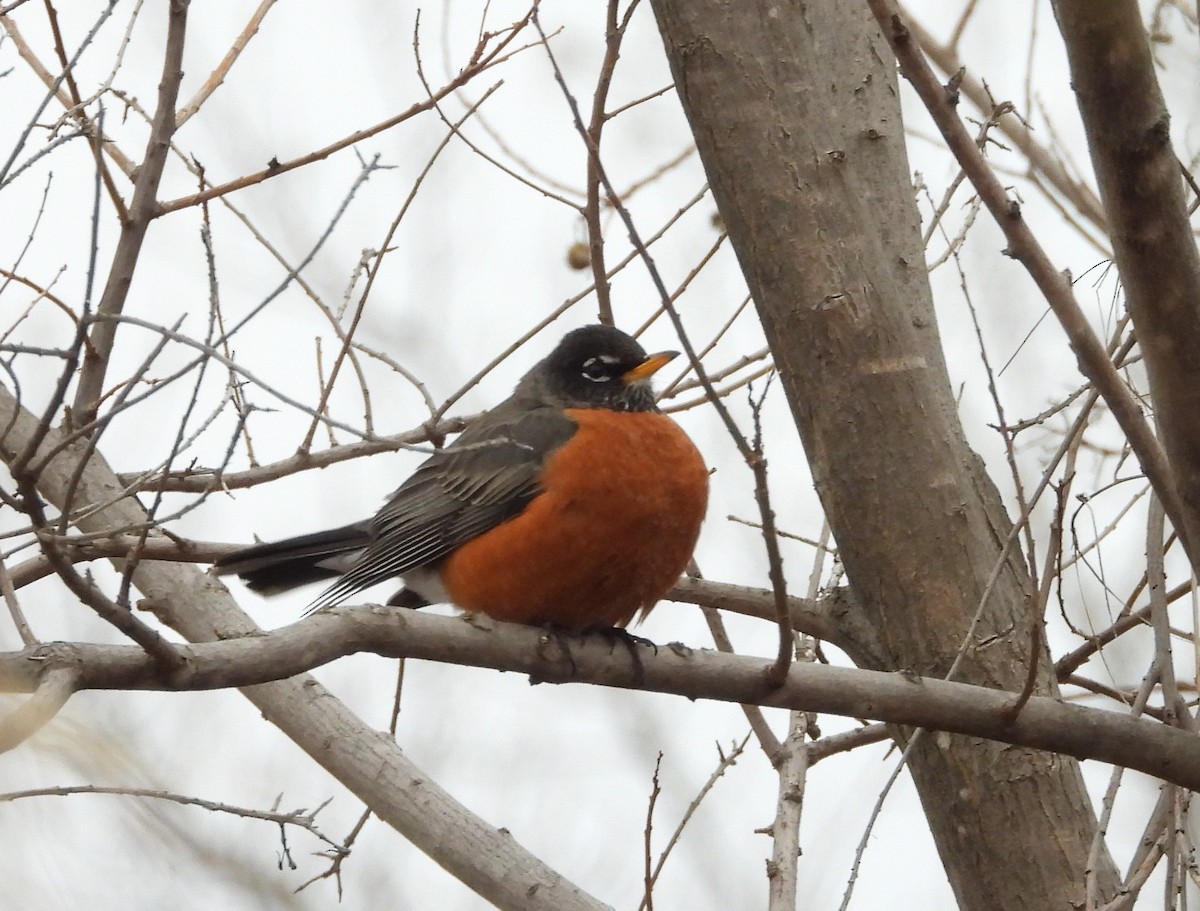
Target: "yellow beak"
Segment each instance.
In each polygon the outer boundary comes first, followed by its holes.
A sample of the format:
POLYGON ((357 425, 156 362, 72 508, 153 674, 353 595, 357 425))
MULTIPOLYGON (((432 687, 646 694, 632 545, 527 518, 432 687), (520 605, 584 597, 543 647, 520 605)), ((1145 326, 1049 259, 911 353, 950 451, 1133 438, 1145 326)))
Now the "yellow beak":
POLYGON ((621 379, 624 384, 628 385, 648 379, 664 366, 679 355, 679 351, 664 351, 649 355, 644 361, 622 374, 621 379))

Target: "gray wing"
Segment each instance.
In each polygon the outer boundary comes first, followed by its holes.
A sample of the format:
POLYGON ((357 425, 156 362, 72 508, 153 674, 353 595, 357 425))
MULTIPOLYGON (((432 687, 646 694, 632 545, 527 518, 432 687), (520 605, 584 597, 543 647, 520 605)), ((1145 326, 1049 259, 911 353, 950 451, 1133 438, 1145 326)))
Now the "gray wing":
POLYGON ((452 446, 431 456, 389 499, 370 524, 370 542, 353 567, 314 602, 313 609, 332 605, 363 589, 421 567, 436 564, 457 547, 520 513, 539 491, 539 478, 548 456, 571 437, 578 426, 555 407, 534 407, 510 399, 469 426, 452 446))

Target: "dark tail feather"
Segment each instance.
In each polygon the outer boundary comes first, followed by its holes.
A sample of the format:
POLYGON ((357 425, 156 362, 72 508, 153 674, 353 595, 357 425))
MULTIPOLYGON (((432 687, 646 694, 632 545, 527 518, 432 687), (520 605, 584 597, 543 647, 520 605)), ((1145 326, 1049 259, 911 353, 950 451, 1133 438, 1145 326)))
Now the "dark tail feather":
POLYGON ((308 583, 339 577, 348 569, 355 552, 365 547, 370 541, 369 523, 358 523, 339 528, 251 546, 219 558, 214 564, 218 575, 237 574, 252 590, 265 594, 277 594, 308 583))

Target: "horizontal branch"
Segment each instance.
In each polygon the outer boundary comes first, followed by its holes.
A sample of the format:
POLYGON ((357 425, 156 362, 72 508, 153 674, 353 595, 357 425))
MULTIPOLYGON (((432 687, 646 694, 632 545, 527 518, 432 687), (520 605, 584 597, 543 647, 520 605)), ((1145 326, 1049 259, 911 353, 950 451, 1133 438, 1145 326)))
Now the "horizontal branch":
POLYGON ((655 649, 636 645, 639 669, 626 651, 600 635, 576 639, 473 616, 450 618, 377 607, 343 607, 321 612, 275 631, 216 642, 179 646, 186 659, 181 670, 166 671, 136 647, 59 642, 0 655, 0 691, 33 692, 45 674, 70 670, 77 689, 143 689, 175 691, 241 687, 290 677, 352 653, 369 652, 389 657, 408 657, 524 673, 539 681, 586 683, 675 694, 682 696, 835 714, 968 735, 1132 768, 1193 790, 1200 790, 1200 750, 1191 734, 1143 719, 1037 696, 1031 698, 1015 721, 1008 718, 1013 693, 910 675, 795 663, 782 686, 772 689, 764 676, 772 661, 692 649, 676 643, 655 649))
POLYGON ((156 800, 201 808, 210 812, 226 814, 273 823, 281 827, 289 825, 304 829, 329 846, 335 855, 345 855, 349 853, 349 849, 325 835, 316 825, 316 815, 328 804, 328 800, 310 812, 302 809, 289 812, 266 811, 174 793, 159 789, 89 785, 76 785, 38 788, 0 793, 0 803, 7 803, 19 800, 46 797, 67 797, 81 795, 107 795, 156 800))
MULTIPOLYGON (((194 540, 174 536, 126 534, 107 536, 67 536, 48 538, 71 564, 99 559, 135 556, 139 560, 197 563, 211 563, 245 545, 194 540)), ((776 623, 774 593, 767 589, 682 577, 666 597, 672 601, 723 610, 776 623)), ((814 636, 844 649, 854 649, 854 642, 848 634, 858 619, 851 593, 844 587, 816 600, 791 596, 787 598, 793 629, 814 636)), ((19 589, 52 574, 55 569, 43 554, 11 567, 10 574, 14 588, 19 589)))
MULTIPOLYGON (((788 595, 787 602, 793 629, 825 641, 856 655, 870 646, 878 648, 877 635, 869 629, 848 588, 839 588, 816 600, 788 595)), ((667 596, 670 600, 728 611, 773 622, 777 621, 774 594, 770 589, 736 585, 682 576, 667 596)))

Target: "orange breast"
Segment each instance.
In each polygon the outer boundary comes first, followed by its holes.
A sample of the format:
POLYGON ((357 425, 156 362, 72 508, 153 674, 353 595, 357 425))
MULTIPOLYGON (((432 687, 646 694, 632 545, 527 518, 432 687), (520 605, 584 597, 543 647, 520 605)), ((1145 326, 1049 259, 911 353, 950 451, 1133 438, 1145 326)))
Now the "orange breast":
POLYGON ((568 443, 549 458, 543 477, 543 490, 522 513, 457 549, 441 566, 442 583, 454 604, 468 611, 481 612, 501 620, 533 624, 551 623, 569 629, 626 625, 639 610, 645 615, 670 589, 690 559, 706 509, 708 478, 704 462, 689 438, 670 417, 656 413, 618 413, 597 409, 570 409, 566 412, 580 427, 568 443))

